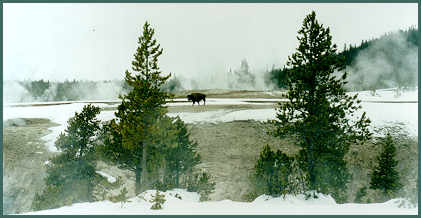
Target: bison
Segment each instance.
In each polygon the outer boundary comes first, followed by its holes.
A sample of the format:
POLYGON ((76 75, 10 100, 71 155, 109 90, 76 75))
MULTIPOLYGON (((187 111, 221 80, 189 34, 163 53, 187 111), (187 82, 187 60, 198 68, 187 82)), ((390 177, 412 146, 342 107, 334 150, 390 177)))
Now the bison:
POLYGON ((202 100, 203 100, 205 106, 206 99, 206 95, 201 93, 192 93, 189 95, 187 95, 188 102, 189 101, 191 100, 193 102, 193 106, 196 101, 200 106, 199 102, 202 100))

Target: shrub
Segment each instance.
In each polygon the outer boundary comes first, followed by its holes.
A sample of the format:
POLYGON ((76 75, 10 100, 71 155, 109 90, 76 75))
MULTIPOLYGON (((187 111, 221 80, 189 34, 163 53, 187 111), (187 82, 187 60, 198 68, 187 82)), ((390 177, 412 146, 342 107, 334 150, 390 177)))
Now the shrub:
POLYGON ((209 200, 209 195, 214 192, 215 187, 216 183, 215 182, 211 182, 211 178, 209 174, 205 172, 202 172, 198 174, 194 174, 187 179, 187 191, 196 192, 200 193, 200 201, 205 201, 209 200))
POLYGON ((160 194, 160 193, 157 189, 156 192, 154 196, 151 196, 154 198, 149 201, 152 203, 154 203, 151 208, 151 209, 155 210, 162 209, 162 206, 165 202, 166 201, 165 196, 164 194, 160 194))
POLYGON ((255 183, 257 187, 260 192, 273 196, 278 196, 287 194, 288 187, 288 176, 291 172, 291 166, 292 158, 290 158, 285 154, 280 151, 274 152, 270 149, 269 145, 266 145, 260 155, 255 166, 255 183))
POLYGON ((112 196, 110 197, 110 201, 115 202, 121 202, 121 206, 122 208, 124 204, 129 202, 127 194, 128 192, 125 186, 124 188, 120 190, 120 194, 116 196, 112 196))

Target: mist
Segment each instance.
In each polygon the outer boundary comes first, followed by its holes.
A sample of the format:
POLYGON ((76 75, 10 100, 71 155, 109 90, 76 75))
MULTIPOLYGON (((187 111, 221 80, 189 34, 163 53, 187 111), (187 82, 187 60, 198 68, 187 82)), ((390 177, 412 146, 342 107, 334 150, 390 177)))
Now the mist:
POLYGON ((186 90, 214 89, 244 90, 268 90, 273 89, 273 85, 265 83, 265 77, 268 72, 261 69, 257 69, 250 65, 246 59, 242 59, 237 66, 230 67, 224 71, 210 72, 205 74, 197 75, 191 77, 177 76, 179 79, 182 87, 186 90))
POLYGON ((63 82, 42 82, 48 86, 39 92, 39 86, 35 86, 41 82, 39 81, 5 81, 3 84, 3 102, 6 104, 10 103, 29 102, 63 101, 86 100, 117 100, 119 95, 124 93, 123 82, 119 81, 99 81, 91 82, 81 81, 77 82, 75 81, 71 82, 67 81, 63 82), (39 94, 35 94, 37 90, 39 94))
POLYGON ((360 52, 353 63, 345 69, 348 73, 348 88, 353 91, 366 90, 374 90, 384 88, 406 88, 418 86, 418 46, 408 40, 401 30, 400 32, 387 35, 380 40, 374 40, 371 46, 368 47, 360 52))

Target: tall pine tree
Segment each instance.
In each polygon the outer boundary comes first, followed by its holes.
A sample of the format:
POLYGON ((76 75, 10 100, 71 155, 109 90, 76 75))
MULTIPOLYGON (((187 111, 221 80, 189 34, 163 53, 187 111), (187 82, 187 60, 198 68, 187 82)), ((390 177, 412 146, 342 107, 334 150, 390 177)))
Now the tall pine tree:
POLYGON ((296 52, 289 57, 287 62, 286 77, 288 89, 286 96, 290 101, 278 104, 277 117, 273 122, 277 127, 274 135, 282 137, 294 137, 302 148, 299 153, 299 162, 304 164, 303 169, 307 170, 310 189, 325 193, 332 194, 337 198, 339 191, 344 189, 349 176, 343 156, 348 152, 350 143, 362 141, 370 137, 368 127, 370 121, 366 118, 365 113, 354 122, 346 116, 353 116, 354 112, 361 108, 357 95, 349 96, 343 88, 346 83, 347 72, 338 77, 336 73, 344 70, 344 60, 337 55, 337 46, 333 44, 329 29, 318 23, 314 11, 304 19, 302 27, 298 32, 299 45, 296 52))
POLYGON ((157 130, 157 124, 159 120, 163 118, 166 112, 166 107, 164 106, 166 99, 171 97, 167 92, 162 91, 161 87, 170 76, 163 76, 158 65, 158 57, 162 54, 163 50, 154 37, 155 32, 147 21, 143 27, 143 33, 138 39, 138 46, 132 62, 132 67, 133 73, 125 71, 125 82, 132 88, 128 94, 120 96, 121 102, 116 113, 116 121, 112 123, 117 130, 122 144, 122 149, 130 153, 123 156, 131 160, 130 164, 135 168, 136 182, 136 194, 150 186, 148 179, 148 152, 152 143, 149 139, 152 139, 151 135, 157 130))

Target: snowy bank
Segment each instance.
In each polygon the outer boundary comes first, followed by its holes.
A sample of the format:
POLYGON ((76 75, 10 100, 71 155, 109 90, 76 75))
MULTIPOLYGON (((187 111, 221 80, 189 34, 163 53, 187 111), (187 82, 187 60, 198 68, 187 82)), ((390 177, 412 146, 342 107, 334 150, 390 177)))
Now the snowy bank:
POLYGON ((272 197, 264 195, 259 197, 252 202, 237 202, 229 200, 217 201, 199 202, 199 194, 180 189, 173 189, 164 193, 166 201, 163 205, 163 210, 151 210, 152 203, 150 201, 156 190, 149 190, 133 198, 129 199, 129 202, 122 205, 120 202, 115 203, 108 201, 104 201, 89 203, 80 203, 60 208, 26 213, 24 215, 50 215, 54 214, 67 215, 151 215, 155 214, 166 215, 220 215, 224 214, 231 215, 293 215, 366 215, 418 215, 418 210, 417 206, 411 206, 409 202, 404 199, 393 199, 383 203, 361 204, 350 203, 348 204, 337 204, 331 196, 319 194, 317 199, 305 199, 304 195, 280 197, 272 197))

